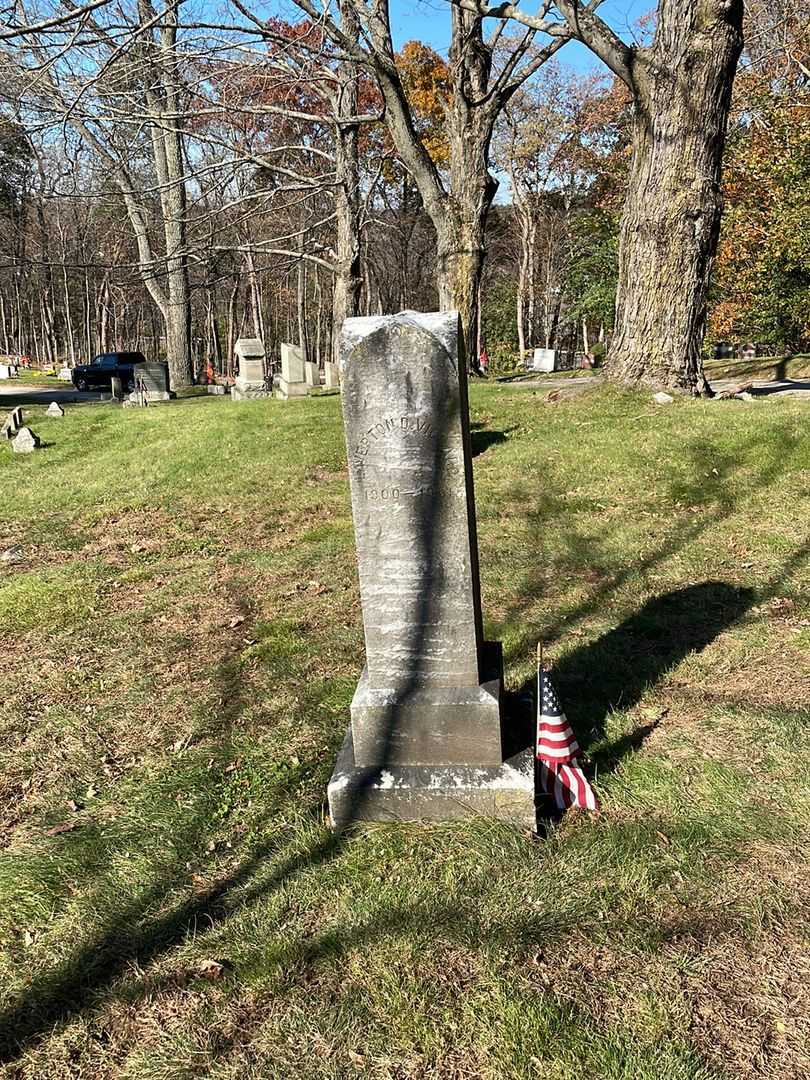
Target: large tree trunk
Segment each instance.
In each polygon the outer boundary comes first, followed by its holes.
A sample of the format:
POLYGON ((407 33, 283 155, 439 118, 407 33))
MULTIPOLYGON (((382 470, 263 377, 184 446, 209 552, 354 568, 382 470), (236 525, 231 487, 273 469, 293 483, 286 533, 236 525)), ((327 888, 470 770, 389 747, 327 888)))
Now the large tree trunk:
POLYGON ((622 381, 643 383, 700 394, 706 389, 701 355, 710 274, 718 240, 721 210, 721 167, 733 79, 742 46, 742 0, 660 0, 656 37, 650 49, 638 51, 633 69, 635 114, 633 157, 621 228, 616 316, 617 329, 605 372, 622 381))

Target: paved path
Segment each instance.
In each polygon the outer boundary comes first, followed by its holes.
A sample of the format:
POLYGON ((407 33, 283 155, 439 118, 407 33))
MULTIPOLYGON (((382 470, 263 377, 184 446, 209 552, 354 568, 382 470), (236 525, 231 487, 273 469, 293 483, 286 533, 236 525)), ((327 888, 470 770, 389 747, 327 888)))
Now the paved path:
MULTIPOLYGON (((754 397, 785 396, 801 398, 810 398, 810 380, 803 379, 797 380, 784 379, 786 380, 754 380, 750 392, 754 397)), ((739 379, 724 379, 710 380, 710 384, 715 392, 723 392, 745 384, 750 380, 739 379)))
MULTIPOLYGON (((494 380, 496 384, 503 387, 516 388, 546 389, 550 391, 555 389, 578 386, 588 386, 595 385, 603 381, 602 375, 597 374, 572 377, 556 377, 552 376, 539 378, 511 378, 502 380, 498 379, 494 380)), ((473 378, 470 382, 475 384, 479 381, 473 378)))
MULTIPOLYGON (((562 378, 552 376, 536 378, 497 380, 501 387, 553 390, 597 385, 603 381, 603 376, 595 373, 576 377, 562 378)), ((808 399, 810 395, 810 380, 806 379, 792 380, 753 380, 752 395, 756 397, 784 396, 808 399)), ((710 379, 710 385, 716 394, 744 384, 751 381, 743 378, 729 379, 710 379)))
POLYGON ((47 407, 53 400, 61 404, 98 402, 111 399, 110 392, 91 391, 81 392, 66 383, 64 388, 46 387, 35 384, 27 384, 20 380, 13 379, 0 381, 0 407, 14 408, 19 405, 42 405, 47 407))

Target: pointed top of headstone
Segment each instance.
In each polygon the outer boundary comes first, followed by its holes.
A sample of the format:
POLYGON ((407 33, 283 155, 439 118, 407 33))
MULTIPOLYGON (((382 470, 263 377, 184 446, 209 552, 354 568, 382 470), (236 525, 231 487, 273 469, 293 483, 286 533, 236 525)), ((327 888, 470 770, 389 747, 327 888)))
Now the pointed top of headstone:
POLYGON ((52 401, 46 411, 46 415, 49 417, 64 417, 65 411, 56 401, 52 401))
POLYGON ((23 426, 19 430, 12 441, 12 450, 16 453, 29 453, 40 447, 40 438, 35 435, 29 427, 23 426))

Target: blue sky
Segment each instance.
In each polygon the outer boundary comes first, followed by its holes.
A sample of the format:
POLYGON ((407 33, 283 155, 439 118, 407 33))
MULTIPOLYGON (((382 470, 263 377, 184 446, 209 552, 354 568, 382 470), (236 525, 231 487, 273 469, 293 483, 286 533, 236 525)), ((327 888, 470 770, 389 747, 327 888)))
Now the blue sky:
MULTIPOLYGON (((447 0, 391 0, 391 13, 395 42, 398 47, 412 39, 424 41, 440 52, 445 53, 449 42, 449 20, 447 0)), ((605 0, 599 9, 599 14, 629 42, 632 38, 632 28, 639 18, 655 7, 655 0, 605 0)), ((586 49, 576 43, 570 43, 558 55, 561 63, 582 72, 602 68, 601 63, 586 49)), ((531 11, 537 6, 526 2, 524 10, 531 11)))

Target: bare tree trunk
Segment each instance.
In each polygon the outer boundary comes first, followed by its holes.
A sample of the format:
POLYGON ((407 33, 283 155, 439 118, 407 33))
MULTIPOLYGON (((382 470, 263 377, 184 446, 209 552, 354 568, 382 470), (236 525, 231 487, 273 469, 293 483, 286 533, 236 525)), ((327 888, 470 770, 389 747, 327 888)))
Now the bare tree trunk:
POLYGON ((110 291, 109 288, 109 274, 105 273, 102 283, 97 306, 99 314, 98 335, 99 352, 104 353, 109 352, 110 291))
POLYGON ((228 334, 227 371, 231 375, 236 337, 236 322, 235 318, 236 304, 239 288, 239 279, 238 276, 235 280, 229 297, 227 318, 228 334))
MULTIPOLYGON (((360 220, 360 190, 358 144, 358 124, 346 122, 345 118, 357 116, 359 70, 356 64, 344 60, 339 67, 335 125, 336 185, 335 190, 336 236, 336 254, 337 270, 334 277, 332 303, 332 356, 337 361, 339 338, 345 319, 359 314, 363 281, 361 263, 360 220)), ((355 40, 359 38, 359 25, 352 4, 343 2, 340 7, 343 30, 355 40)))
POLYGON ((4 347, 4 351, 6 355, 10 354, 8 330, 6 319, 6 312, 4 298, 2 293, 0 293, 0 322, 2 323, 4 347))

